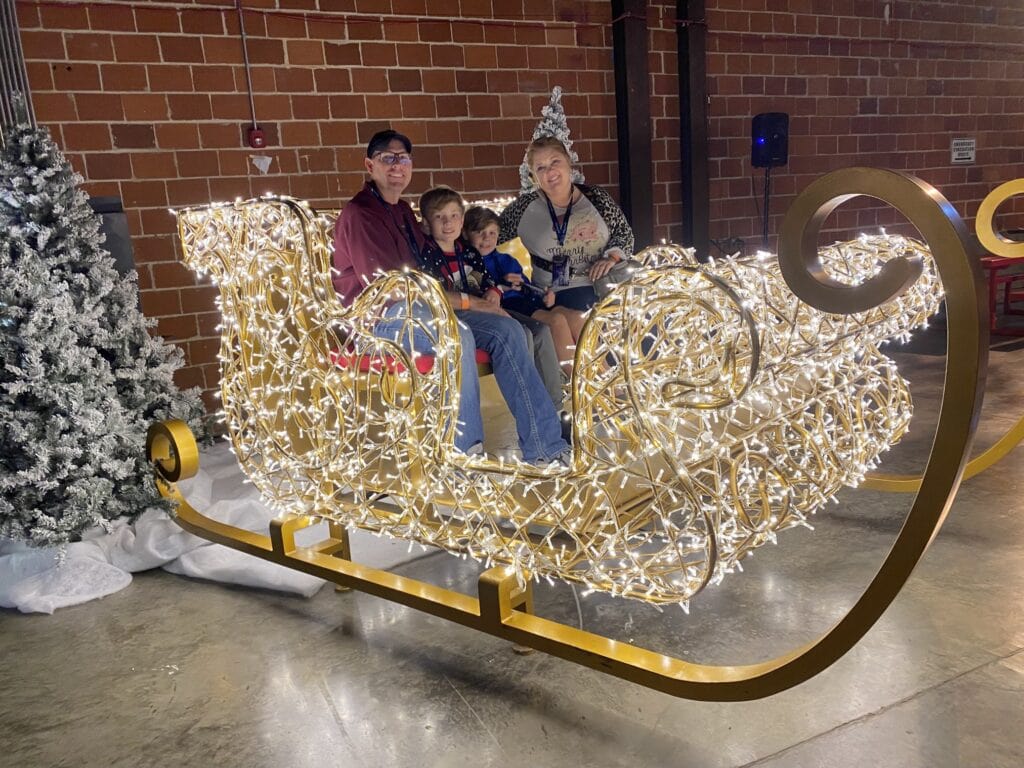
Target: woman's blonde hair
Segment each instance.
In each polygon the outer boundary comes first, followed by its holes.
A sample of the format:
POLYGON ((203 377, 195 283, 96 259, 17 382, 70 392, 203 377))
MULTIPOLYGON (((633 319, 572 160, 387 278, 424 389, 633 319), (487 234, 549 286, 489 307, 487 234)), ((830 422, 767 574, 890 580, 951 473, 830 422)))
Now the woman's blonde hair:
POLYGON ((543 136, 533 140, 529 145, 526 154, 526 163, 532 175, 533 171, 533 159, 534 155, 537 151, 548 150, 554 150, 565 157, 566 161, 572 166, 572 161, 568 152, 561 140, 554 136, 543 136))

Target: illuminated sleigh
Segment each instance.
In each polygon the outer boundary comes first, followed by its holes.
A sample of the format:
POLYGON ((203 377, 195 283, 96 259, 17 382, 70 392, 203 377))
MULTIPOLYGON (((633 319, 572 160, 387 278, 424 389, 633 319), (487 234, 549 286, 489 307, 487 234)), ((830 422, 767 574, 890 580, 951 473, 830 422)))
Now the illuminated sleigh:
MULTIPOLYGON (((681 695, 703 698, 748 698, 792 685, 816 671, 806 659, 795 676, 791 658, 752 668, 705 668, 611 641, 531 615, 530 578, 545 577, 578 582, 593 590, 654 603, 686 603, 693 595, 734 569, 744 556, 785 529, 803 523, 843 485, 856 484, 903 433, 912 414, 908 387, 877 346, 888 338, 904 336, 937 309, 942 293, 928 248, 910 239, 880 236, 838 245, 809 256, 817 272, 797 271, 821 295, 856 296, 854 312, 819 312, 792 294, 775 259, 766 255, 701 266, 675 246, 649 249, 639 256, 646 266, 594 308, 578 343, 571 393, 575 435, 571 468, 542 470, 513 461, 468 458, 453 449, 460 372, 456 321, 437 282, 416 273, 390 273, 377 280, 347 309, 336 299, 329 276, 328 222, 297 200, 266 199, 179 211, 179 230, 186 263, 213 276, 220 286, 223 316, 222 394, 229 435, 243 470, 280 513, 267 538, 214 522, 186 504, 170 483, 194 470, 194 446, 181 423, 156 425, 149 439, 166 494, 179 499, 179 522, 201 536, 681 695), (470 556, 492 567, 481 578, 479 600, 353 563, 346 531, 355 526, 470 556), (395 303, 429 307, 430 321, 405 319, 406 328, 417 322, 438 341, 431 365, 412 359, 401 345, 375 337, 374 328, 395 303), (294 531, 320 520, 330 521, 330 538, 312 547, 296 547, 294 531), (873 281, 891 295, 871 305, 862 289, 873 281)), ((815 239, 818 225, 808 219, 796 236, 815 239)))

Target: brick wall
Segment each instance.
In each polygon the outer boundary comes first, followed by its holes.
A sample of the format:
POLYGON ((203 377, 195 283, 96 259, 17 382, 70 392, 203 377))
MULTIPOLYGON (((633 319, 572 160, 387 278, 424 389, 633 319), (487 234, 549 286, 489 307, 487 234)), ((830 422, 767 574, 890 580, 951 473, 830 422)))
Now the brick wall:
MULTIPOLYGON (((790 116, 789 164, 773 171, 770 232, 776 233, 790 200, 812 180, 831 170, 856 164, 910 171, 938 188, 970 222, 984 196, 1001 182, 1024 176, 1024 138, 1019 127, 1024 119, 1024 5, 1018 0, 786 0, 707 0, 707 50, 711 233, 712 238, 742 237, 752 247, 760 247, 763 171, 750 168, 750 118, 761 112, 787 112, 790 116), (952 165, 949 146, 953 137, 975 137, 978 161, 972 165, 952 165)), ((678 237, 678 170, 673 139, 677 123, 674 3, 653 3, 648 18, 652 31, 652 91, 656 130, 658 223, 662 236, 678 237)), ((899 228, 900 214, 862 199, 844 205, 830 218, 828 235, 841 238, 877 225, 899 228)), ((1024 226, 1024 207, 1019 199, 1000 208, 999 227, 1024 226)))
POLYGON ((245 148, 242 138, 251 118, 237 14, 231 0, 66 3, 23 1, 17 7, 36 114, 86 179, 90 195, 120 195, 128 214, 145 313, 158 319, 158 332, 184 347, 188 363, 178 382, 212 391, 218 383, 215 288, 198 283, 178 259, 170 208, 271 192, 305 198, 315 206, 336 207, 361 187, 366 139, 389 124, 409 135, 415 145, 416 171, 410 195, 442 182, 475 196, 515 193, 525 147, 555 84, 564 88, 563 102, 588 181, 617 190, 617 152, 609 2, 586 0, 243 0, 256 118, 267 130, 269 145, 264 151, 245 148), (274 158, 268 173, 261 176, 249 159, 260 154, 274 158))
MULTIPOLYGON (((37 118, 51 129, 94 195, 120 195, 129 214, 145 312, 159 321, 158 332, 184 346, 188 363, 179 382, 212 390, 217 382, 214 289, 197 283, 177 259, 173 220, 166 208, 273 192, 303 197, 318 206, 336 206, 362 184, 361 160, 368 135, 389 123, 409 134, 417 146, 413 194, 439 182, 482 196, 515 191, 523 150, 553 84, 565 88, 563 100, 588 180, 617 190, 611 3, 598 0, 244 0, 256 115, 271 141, 266 151, 243 147, 244 130, 251 119, 237 18, 232 0, 61 3, 54 0, 19 0, 17 7, 37 118), (261 175, 249 161, 255 153, 273 157, 268 175, 261 175)), ((790 113, 790 164, 774 171, 770 232, 774 233, 789 202, 807 183, 829 170, 853 164, 907 169, 939 187, 963 215, 973 216, 979 202, 998 182, 1024 176, 1024 156, 1020 128, 1024 112, 1024 9, 1019 1, 957 2, 938 0, 706 0, 711 237, 744 239, 750 248, 759 245, 762 172, 750 169, 750 118, 761 111, 790 113), (975 137, 979 152, 974 166, 953 166, 948 153, 951 137, 975 137)), ((679 118, 675 2, 650 2, 649 10, 656 236, 678 239, 683 200, 679 182, 679 118)), ((898 214, 865 201, 845 205, 832 217, 831 237, 878 225, 898 226, 898 214)), ((1020 200, 1005 205, 1001 226, 1024 226, 1020 200)))

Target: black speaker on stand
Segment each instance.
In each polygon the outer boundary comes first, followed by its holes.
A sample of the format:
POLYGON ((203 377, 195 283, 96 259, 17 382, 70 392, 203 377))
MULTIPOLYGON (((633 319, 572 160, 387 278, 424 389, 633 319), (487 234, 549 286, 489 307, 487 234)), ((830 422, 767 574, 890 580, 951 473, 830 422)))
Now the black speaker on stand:
POLYGON ((772 167, 786 166, 788 159, 789 117, 787 113, 770 112, 756 115, 752 118, 751 162, 752 168, 765 168, 764 187, 763 232, 763 246, 767 248, 770 198, 770 173, 772 167))

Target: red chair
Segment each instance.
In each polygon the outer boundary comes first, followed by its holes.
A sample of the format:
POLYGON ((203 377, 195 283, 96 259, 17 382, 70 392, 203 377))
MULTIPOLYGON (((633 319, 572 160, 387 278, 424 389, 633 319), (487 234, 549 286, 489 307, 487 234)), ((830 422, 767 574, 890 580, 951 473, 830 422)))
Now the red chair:
MULTIPOLYGON (((354 352, 333 350, 331 354, 331 359, 334 364, 342 368, 348 368, 355 365, 357 358, 360 372, 378 371, 385 370, 392 373, 404 371, 404 366, 394 358, 389 356, 379 357, 373 357, 365 355, 358 355, 354 352)), ((492 373, 491 359, 488 353, 481 349, 475 349, 478 375, 483 376, 492 373)), ((434 362, 434 356, 421 354, 415 360, 416 369, 423 375, 432 369, 434 362)))
POLYGON ((1014 309, 1012 304, 1024 300, 1024 272, 1019 271, 1022 260, 995 256, 985 256, 980 259, 980 264, 987 274, 989 302, 989 318, 990 332, 994 334, 1013 336, 1024 336, 1024 326, 1018 327, 999 325, 998 313, 999 293, 1002 288, 1003 315, 1024 315, 1024 309, 1014 309), (1016 267, 1016 271, 1006 271, 1016 267))

